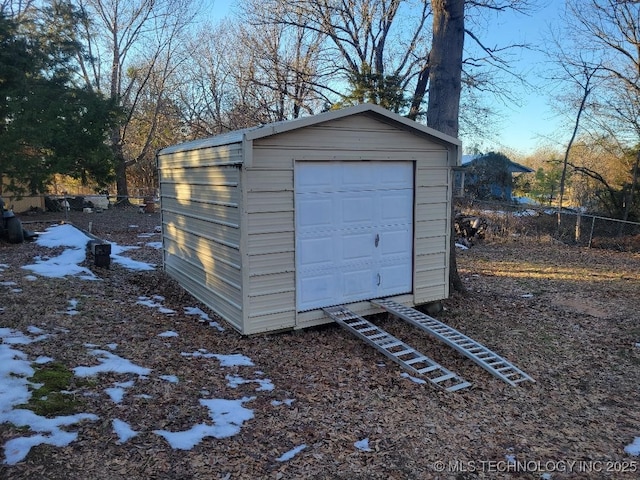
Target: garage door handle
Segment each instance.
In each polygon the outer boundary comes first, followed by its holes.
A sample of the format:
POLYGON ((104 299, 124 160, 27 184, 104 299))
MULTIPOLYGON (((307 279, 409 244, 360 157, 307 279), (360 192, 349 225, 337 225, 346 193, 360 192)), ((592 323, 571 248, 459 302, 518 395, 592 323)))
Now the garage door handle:
POLYGON ((381 282, 381 276, 378 272, 377 277, 377 286, 380 286, 381 282))
POLYGON ((380 239, 380 238, 379 234, 376 234, 375 241, 375 247, 378 247, 380 239))

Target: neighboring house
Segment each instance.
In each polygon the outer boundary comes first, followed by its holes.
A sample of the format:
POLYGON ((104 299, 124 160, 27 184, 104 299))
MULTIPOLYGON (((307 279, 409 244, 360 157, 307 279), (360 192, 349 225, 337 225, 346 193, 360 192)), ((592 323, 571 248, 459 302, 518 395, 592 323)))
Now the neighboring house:
POLYGON ((374 105, 364 104, 349 108, 233 132, 166 148, 158 153, 164 269, 187 290, 243 334, 308 327, 332 321, 321 308, 340 304, 363 316, 381 311, 367 300, 388 297, 409 307, 447 298, 449 291, 449 264, 452 170, 460 161, 460 141, 374 105))
POLYGON ((45 204, 44 197, 42 196, 21 195, 11 190, 10 185, 10 181, 4 176, 0 174, 0 196, 4 201, 6 208, 14 210, 14 212, 19 213, 25 212, 31 209, 36 208, 41 210, 45 210, 45 204))
POLYGON ((483 199, 491 199, 512 200, 513 174, 531 173, 535 171, 512 161, 502 154, 492 152, 481 155, 462 155, 462 166, 457 170, 455 178, 455 193, 460 196, 470 196, 483 199))

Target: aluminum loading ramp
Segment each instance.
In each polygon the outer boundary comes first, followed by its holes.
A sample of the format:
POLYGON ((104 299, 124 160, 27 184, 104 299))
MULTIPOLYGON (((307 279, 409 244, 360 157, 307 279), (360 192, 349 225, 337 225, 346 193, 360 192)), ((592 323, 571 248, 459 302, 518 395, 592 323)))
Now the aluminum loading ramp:
POLYGON ((496 377, 513 386, 525 381, 536 382, 533 378, 491 350, 453 328, 423 313, 388 299, 371 300, 372 304, 377 305, 393 315, 421 329, 445 343, 470 359, 496 377))
POLYGON ((420 353, 400 340, 376 326, 372 323, 342 306, 323 308, 324 312, 341 326, 372 346, 405 369, 424 378, 433 384, 450 392, 466 388, 472 385, 428 357, 420 353))

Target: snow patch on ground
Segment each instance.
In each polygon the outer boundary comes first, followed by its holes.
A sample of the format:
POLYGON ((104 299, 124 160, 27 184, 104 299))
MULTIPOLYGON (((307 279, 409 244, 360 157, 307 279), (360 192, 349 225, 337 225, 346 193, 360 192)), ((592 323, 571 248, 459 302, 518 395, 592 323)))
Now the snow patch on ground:
POLYGON ((369 438, 367 437, 362 440, 354 442, 354 447, 360 451, 369 452, 373 451, 373 450, 369 448, 369 438))
POLYGON ((267 379, 245 379, 239 376, 235 375, 227 375, 226 378, 228 381, 228 385, 232 388, 237 388, 239 385, 251 383, 256 383, 260 386, 255 391, 270 391, 275 388, 271 380, 267 379))
POLYGON ((25 344, 37 340, 28 338, 24 333, 5 328, 1 328, 0 333, 0 338, 3 342, 0 346, 0 423, 9 423, 19 427, 27 427, 37 435, 15 437, 4 444, 5 464, 13 465, 23 460, 27 455, 32 447, 42 444, 47 444, 60 447, 68 445, 77 438, 77 433, 65 431, 60 428, 76 424, 84 420, 97 420, 98 416, 91 414, 80 414, 50 418, 42 417, 29 410, 16 407, 27 403, 31 397, 29 386, 34 385, 26 379, 35 374, 26 354, 12 347, 6 340, 25 339, 18 344, 25 344))
POLYGON ((96 349, 90 351, 90 354, 96 356, 101 363, 99 365, 90 367, 86 366, 75 367, 73 370, 76 376, 83 377, 95 376, 100 373, 113 372, 123 374, 136 374, 140 376, 147 376, 151 371, 150 369, 138 366, 134 364, 130 361, 108 351, 96 349))
POLYGON ((421 384, 425 384, 428 383, 424 380, 423 379, 412 376, 407 373, 403 372, 402 374, 401 372, 401 376, 410 380, 415 383, 421 384))
POLYGON ((221 367, 248 366, 250 367, 255 365, 250 358, 240 354, 232 354, 226 355, 210 353, 205 349, 199 349, 198 351, 191 353, 181 352, 181 355, 185 357, 202 358, 216 358, 220 363, 221 367))
POLYGON ((129 424, 119 419, 113 419, 112 424, 114 432, 118 437, 118 443, 120 444, 124 443, 138 434, 138 432, 134 431, 129 424))
POLYGON ((218 329, 218 331, 223 332, 224 328, 217 322, 211 320, 208 314, 199 308, 195 307, 184 307, 185 314, 190 315, 197 315, 200 317, 199 322, 208 322, 211 327, 218 329))
POLYGON ((157 335, 160 337, 167 337, 165 338, 173 337, 177 337, 179 336, 177 332, 173 331, 166 331, 159 334, 157 335))
MULTIPOLYGON (((28 334, 7 328, 0 328, 0 418, 0 423, 10 423, 18 427, 27 427, 33 434, 12 439, 4 444, 4 463, 12 465, 24 460, 33 446, 44 444, 55 446, 66 446, 77 439, 78 433, 61 429, 86 420, 93 421, 100 419, 95 414, 87 413, 50 418, 40 417, 30 410, 15 407, 28 403, 33 385, 27 379, 34 374, 32 363, 24 352, 16 349, 15 345, 24 345, 50 338, 40 327, 30 326, 28 334)), ((162 436, 173 449, 190 449, 208 437, 225 438, 238 434, 245 422, 254 418, 253 411, 243 405, 257 398, 253 396, 236 399, 212 398, 200 398, 199 403, 209 410, 209 422, 198 423, 184 431, 152 430, 156 434, 162 436)), ((77 377, 96 377, 101 374, 137 375, 137 379, 145 379, 153 371, 129 360, 88 342, 85 346, 99 363, 92 366, 79 366, 71 369, 77 377)), ((250 358, 240 354, 223 355, 210 353, 203 349, 196 354, 183 356, 214 358, 224 367, 255 366, 250 358)), ((135 379, 118 382, 102 390, 114 403, 121 404, 127 391, 136 385, 135 379)), ((118 418, 110 420, 118 443, 124 443, 141 433, 124 421, 118 418)), ((275 389, 270 380, 262 378, 247 380, 237 376, 228 376, 231 388, 246 383, 258 383, 257 391, 269 391, 275 389)), ((173 384, 179 383, 176 375, 158 375, 160 379, 173 384)), ((54 359, 41 354, 33 363, 44 364, 54 359)), ((145 394, 138 394, 134 397, 151 401, 153 396, 145 394)), ((291 405, 293 399, 288 399, 280 403, 291 405)), ((211 395, 209 391, 202 390, 201 394, 211 395)), ((112 343, 110 347, 114 350, 118 344, 112 343)), ((255 371, 256 375, 263 375, 261 371, 255 371)), ((296 455, 293 451, 285 455, 296 455)))
MULTIPOLYGON (((39 245, 50 248, 67 247, 58 257, 48 258, 34 257, 35 263, 21 267, 44 277, 57 277, 74 276, 86 280, 100 280, 89 268, 79 266, 86 259, 86 246, 90 238, 81 231, 70 224, 51 226, 40 234, 35 242, 39 245)), ((156 269, 154 265, 134 260, 119 254, 138 247, 127 247, 112 243, 110 257, 113 262, 121 265, 127 269, 144 271, 156 269)))
MULTIPOLYGON (((47 341, 51 336, 69 333, 68 329, 56 328, 48 332, 32 324, 26 329, 27 333, 0 326, 0 423, 9 423, 27 430, 22 436, 10 440, 4 444, 4 463, 13 465, 25 459, 32 447, 38 445, 67 446, 78 438, 78 432, 69 431, 69 427, 84 421, 99 421, 98 415, 87 413, 47 418, 36 415, 33 411, 19 407, 28 403, 34 386, 28 379, 34 374, 34 367, 52 362, 55 358, 42 354, 31 360, 18 346, 47 341)), ((135 387, 140 388, 139 382, 153 373, 161 380, 169 383, 163 387, 169 389, 180 381, 177 375, 161 374, 114 353, 118 345, 105 339, 100 344, 84 343, 89 353, 96 360, 70 369, 78 377, 94 377, 98 386, 97 391, 81 391, 79 395, 102 398, 106 396, 118 405, 119 411, 126 412, 127 404, 123 402, 125 395, 135 387), (126 376, 122 381, 112 381, 100 387, 101 374, 112 380, 114 374, 126 376)), ((238 399, 212 398, 209 389, 196 386, 201 406, 208 410, 208 419, 183 431, 155 430, 143 429, 147 433, 154 433, 161 436, 175 449, 190 449, 207 437, 226 438, 237 434, 246 422, 254 418, 254 412, 244 405, 256 399, 255 395, 238 399)), ((63 247, 62 253, 54 257, 34 257, 33 264, 21 267, 34 273, 24 276, 27 281, 37 281, 44 277, 74 277, 87 280, 101 280, 91 271, 79 265, 85 261, 88 236, 71 225, 52 226, 41 233, 37 241, 40 246, 51 248, 63 247)), ((221 368, 254 367, 252 359, 239 353, 219 354, 200 349, 194 352, 180 354, 185 358, 217 359, 221 368)), ((255 378, 244 378, 238 375, 226 376, 230 389, 244 384, 255 383, 257 392, 274 390, 274 385, 260 370, 254 370, 255 378)), ((140 429, 119 418, 109 419, 114 433, 114 441, 120 444, 127 442, 140 433, 140 429)), ((154 266, 126 258, 121 254, 138 247, 123 247, 112 243, 112 261, 130 269, 152 270, 154 266)), ((157 295, 137 298, 137 303, 167 314, 176 314, 173 310, 163 306, 164 297, 157 295)), ((185 307, 185 315, 197 315, 200 321, 223 332, 224 328, 197 307, 185 307)), ((70 298, 66 309, 57 313, 61 315, 78 315, 78 299, 70 298)), ((277 461, 290 460, 307 446, 301 445, 282 455, 277 461)), ((137 392, 131 397, 148 403, 149 407, 153 407, 154 396, 137 392)), ((291 406, 295 400, 288 398, 271 402, 272 407, 283 405, 291 406)), ((177 337, 178 333, 168 330, 158 335, 162 337, 177 337)), ((9 266, 0 263, 0 272, 9 266)), ((15 286, 6 282, 7 287, 15 286)))
POLYGON ((176 313, 175 310, 162 306, 162 302, 166 299, 162 296, 158 295, 153 295, 152 297, 142 296, 138 297, 138 301, 135 303, 142 305, 152 308, 156 308, 161 313, 172 315, 176 313))
POLYGON ((628 445, 624 448, 624 451, 630 455, 635 456, 640 456, 640 437, 636 437, 632 443, 628 445))
POLYGON ((278 458, 276 459, 278 462, 282 462, 290 460, 307 447, 306 443, 292 449, 287 452, 286 452, 278 458))
POLYGON ((165 438, 174 449, 189 450, 202 441, 205 437, 226 438, 235 435, 239 432, 244 422, 254 417, 253 411, 244 407, 244 403, 254 400, 257 397, 244 397, 238 400, 214 399, 201 399, 200 404, 209 409, 212 424, 203 423, 197 424, 187 430, 183 431, 173 432, 165 430, 154 430, 155 433, 165 438))

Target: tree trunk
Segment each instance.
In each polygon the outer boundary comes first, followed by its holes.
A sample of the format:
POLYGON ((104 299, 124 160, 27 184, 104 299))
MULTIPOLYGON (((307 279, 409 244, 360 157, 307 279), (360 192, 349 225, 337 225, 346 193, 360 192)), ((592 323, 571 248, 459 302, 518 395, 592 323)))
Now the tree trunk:
MULTIPOLYGON (((623 211, 622 220, 626 222, 628 220, 630 209, 632 208, 634 201, 636 185, 638 181, 638 176, 640 164, 640 149, 636 155, 635 163, 632 170, 632 179, 629 191, 629 195, 626 196, 623 189, 623 200, 626 197, 626 200, 623 207, 623 211)), ((624 223, 620 223, 618 229, 618 236, 622 236, 624 229, 624 223)))
POLYGON ((432 47, 429 58, 430 64, 429 94, 427 120, 427 125, 441 132, 457 138, 459 127, 459 110, 461 90, 461 80, 464 34, 464 0, 432 0, 433 19, 433 36, 432 47))
POLYGON ((421 107, 427 88, 430 71, 429 58, 427 57, 426 63, 420 72, 414 92, 409 113, 407 117, 412 120, 416 120, 420 113, 421 107))
MULTIPOLYGON (((427 114, 427 125, 441 132, 457 138, 459 129, 459 111, 461 88, 462 61, 464 38, 464 0, 432 0, 433 22, 433 36, 432 47, 429 57, 430 68, 428 109, 427 114)), ((455 210, 452 191, 451 196, 450 266, 449 273, 450 289, 464 293, 465 289, 458 272, 455 245, 455 210)))
POLYGON ((127 182, 127 163, 120 141, 120 137, 119 133, 114 133, 112 146, 114 155, 116 182, 116 206, 130 206, 127 182))
POLYGON ((591 90, 591 81, 597 69, 590 70, 586 64, 581 66, 585 76, 581 101, 576 117, 572 134, 565 150, 559 189, 558 211, 557 218, 557 233, 559 238, 561 236, 562 216, 562 212, 565 189, 568 161, 571 150, 579 129, 581 117, 585 109, 587 100, 591 90))

